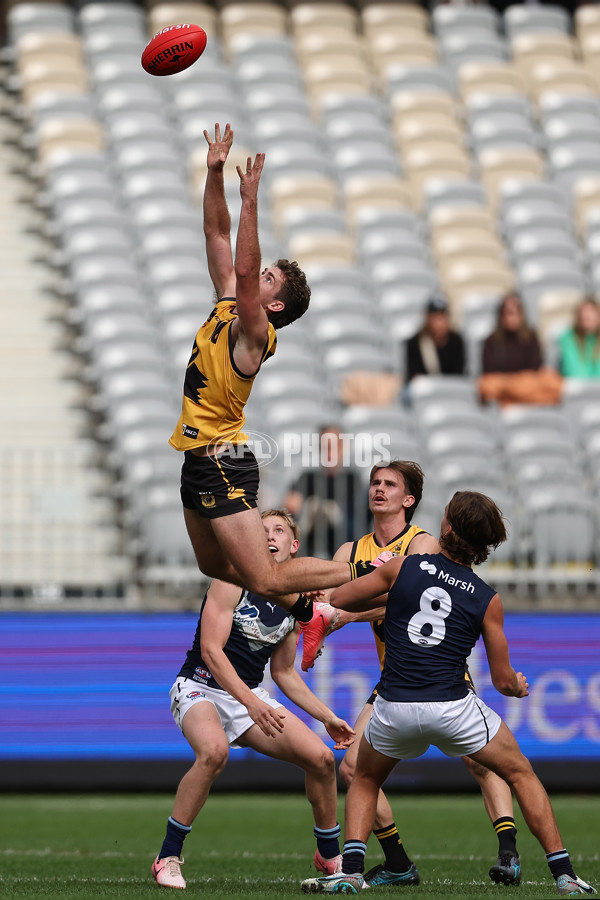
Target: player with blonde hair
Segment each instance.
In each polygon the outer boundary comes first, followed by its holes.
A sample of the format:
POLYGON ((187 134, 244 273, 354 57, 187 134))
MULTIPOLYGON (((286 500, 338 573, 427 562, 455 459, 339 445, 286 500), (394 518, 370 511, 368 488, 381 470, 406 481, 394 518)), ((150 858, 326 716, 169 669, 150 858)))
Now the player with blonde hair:
MULTIPOLYGON (((194 641, 170 693, 172 715, 195 753, 196 760, 179 785, 163 843, 151 871, 160 886, 185 889, 186 883, 181 873, 183 844, 207 798, 213 782, 227 762, 230 747, 247 747, 267 756, 299 765, 305 772, 306 795, 312 807, 317 848, 314 859, 317 870, 326 873, 338 872, 341 861, 338 840, 336 771, 333 753, 305 723, 274 699, 260 685, 268 661, 273 680, 291 701, 325 726, 337 749, 345 749, 354 739, 354 730, 313 694, 295 668, 296 642, 296 622, 288 613, 266 598, 224 582, 213 581, 203 601, 194 641)), ((284 510, 270 509, 262 513, 262 538, 277 566, 296 555, 299 545, 298 527, 284 510)))

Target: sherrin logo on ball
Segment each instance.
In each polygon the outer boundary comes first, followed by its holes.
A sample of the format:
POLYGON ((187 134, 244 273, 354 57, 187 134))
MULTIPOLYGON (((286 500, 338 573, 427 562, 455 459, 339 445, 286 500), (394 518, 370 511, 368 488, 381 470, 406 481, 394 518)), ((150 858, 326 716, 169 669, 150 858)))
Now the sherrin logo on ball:
POLYGON ((183 71, 193 64, 201 55, 206 47, 207 36, 204 30, 200 26, 192 24, 180 24, 166 27, 156 34, 148 43, 143 51, 141 59, 142 67, 150 74, 157 76, 164 76, 173 74, 183 71))

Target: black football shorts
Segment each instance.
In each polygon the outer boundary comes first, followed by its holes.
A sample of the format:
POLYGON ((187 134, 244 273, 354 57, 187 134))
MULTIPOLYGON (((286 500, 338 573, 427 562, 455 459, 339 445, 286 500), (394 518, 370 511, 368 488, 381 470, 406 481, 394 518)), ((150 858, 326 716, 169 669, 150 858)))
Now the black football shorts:
POLYGON ((181 475, 181 497, 184 508, 195 509, 205 518, 218 518, 256 507, 259 482, 258 464, 252 451, 245 445, 237 445, 218 455, 198 456, 190 451, 185 451, 181 475))

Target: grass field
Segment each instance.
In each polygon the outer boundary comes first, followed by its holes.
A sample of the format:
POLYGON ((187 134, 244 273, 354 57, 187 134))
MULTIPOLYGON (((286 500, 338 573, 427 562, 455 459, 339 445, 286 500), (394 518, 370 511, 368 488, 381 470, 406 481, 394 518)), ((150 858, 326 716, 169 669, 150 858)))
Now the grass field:
MULTIPOLYGON (((150 863, 160 847, 173 798, 165 795, 0 795, 0 896, 86 898, 96 897, 157 898, 167 893, 150 878, 150 863)), ((311 811, 303 795, 245 794, 216 794, 210 798, 186 842, 184 874, 188 883, 187 896, 218 897, 259 897, 301 896, 300 881, 315 874, 312 865, 314 846, 311 811)), ((518 816, 520 853, 524 873, 522 885, 516 889, 493 885, 486 874, 497 852, 497 842, 478 795, 418 796, 392 796, 397 821, 408 851, 420 869, 422 881, 420 887, 375 889, 383 897, 409 892, 424 900, 445 897, 479 898, 518 896, 521 900, 551 898, 557 894, 542 852, 518 816)), ((599 832, 600 828, 600 796, 561 796, 552 798, 563 837, 581 877, 597 886, 600 882, 599 832)), ((367 867, 381 860, 377 843, 370 838, 367 867)))

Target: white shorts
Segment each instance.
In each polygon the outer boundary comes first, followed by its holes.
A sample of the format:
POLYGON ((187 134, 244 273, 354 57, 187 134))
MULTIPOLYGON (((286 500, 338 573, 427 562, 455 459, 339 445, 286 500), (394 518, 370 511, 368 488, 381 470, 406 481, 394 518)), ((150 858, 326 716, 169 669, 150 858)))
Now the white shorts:
MULTIPOLYGON (((249 715, 245 706, 237 701, 227 692, 206 686, 186 678, 178 678, 170 690, 171 706, 171 712, 178 727, 182 730, 182 724, 185 714, 196 702, 211 702, 218 714, 229 745, 234 748, 240 748, 237 739, 251 727, 255 722, 249 715)), ((251 690, 257 697, 274 708, 278 708, 283 705, 272 698, 265 689, 258 687, 251 690)))
POLYGON ((497 733, 503 720, 470 690, 466 697, 457 701, 435 702, 389 702, 378 695, 374 700, 372 717, 365 728, 365 737, 374 749, 386 756, 399 759, 415 758, 424 754, 431 744, 438 747, 446 756, 455 757, 471 754, 483 748, 497 733))

